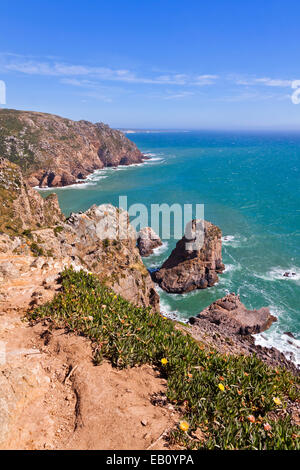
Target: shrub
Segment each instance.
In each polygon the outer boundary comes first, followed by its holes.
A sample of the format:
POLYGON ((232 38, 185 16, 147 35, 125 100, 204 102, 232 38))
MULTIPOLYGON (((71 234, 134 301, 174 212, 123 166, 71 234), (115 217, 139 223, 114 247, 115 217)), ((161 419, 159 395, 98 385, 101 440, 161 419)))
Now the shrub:
POLYGON ((56 226, 55 228, 54 226, 53 232, 54 230, 54 235, 56 236, 63 231, 63 227, 61 226, 56 226))
POLYGON ((37 256, 42 256, 44 255, 44 251, 43 251, 42 247, 40 247, 37 243, 33 242, 32 244, 31 242, 30 248, 32 252, 35 255, 33 256, 39 257, 37 256))

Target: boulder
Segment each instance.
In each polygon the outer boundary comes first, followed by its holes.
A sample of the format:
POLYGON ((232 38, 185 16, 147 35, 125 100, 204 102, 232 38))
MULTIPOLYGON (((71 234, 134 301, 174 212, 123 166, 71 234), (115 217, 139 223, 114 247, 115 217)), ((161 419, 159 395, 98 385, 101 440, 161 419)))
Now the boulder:
POLYGON ((240 296, 232 293, 214 302, 195 317, 190 319, 190 323, 201 325, 201 321, 205 320, 218 326, 223 333, 230 334, 248 335, 262 332, 268 329, 276 319, 270 312, 269 308, 265 307, 261 308, 258 310, 248 310, 240 300, 240 296))
POLYGON ((158 235, 157 235, 151 227, 146 227, 142 229, 141 229, 139 233, 138 234, 137 241, 137 245, 141 256, 145 257, 150 256, 153 252, 154 249, 162 245, 162 242, 158 235))
POLYGON ((222 261, 222 235, 221 231, 218 227, 207 221, 194 219, 189 225, 191 230, 186 229, 184 237, 179 241, 169 257, 163 264, 160 269, 152 274, 154 281, 158 283, 163 290, 172 293, 182 293, 189 292, 196 289, 204 289, 212 286, 218 281, 218 277, 217 273, 222 273, 225 267, 222 261))

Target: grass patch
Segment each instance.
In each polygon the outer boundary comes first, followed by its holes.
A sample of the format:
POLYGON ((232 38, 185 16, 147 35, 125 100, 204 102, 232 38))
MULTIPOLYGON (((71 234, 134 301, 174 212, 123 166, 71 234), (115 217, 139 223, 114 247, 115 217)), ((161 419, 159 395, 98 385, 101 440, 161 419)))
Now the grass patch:
POLYGON ((136 307, 101 284, 95 276, 82 271, 78 272, 68 269, 62 273, 62 291, 50 302, 34 310, 28 314, 31 320, 47 318, 59 327, 63 327, 88 337, 95 342, 94 361, 99 364, 103 358, 109 359, 114 366, 121 368, 130 367, 147 363, 157 367, 168 381, 167 398, 176 405, 184 407, 186 420, 189 424, 188 434, 178 429, 171 434, 171 440, 182 443, 188 448, 225 449, 299 449, 299 441, 297 437, 297 427, 292 425, 289 417, 273 420, 268 417, 268 413, 277 409, 284 409, 288 400, 296 400, 299 384, 297 379, 285 370, 275 370, 270 368, 256 357, 226 356, 205 349, 188 335, 184 335, 174 327, 174 323, 149 309, 136 307), (189 438, 190 433, 200 427, 205 437, 203 443, 189 438))

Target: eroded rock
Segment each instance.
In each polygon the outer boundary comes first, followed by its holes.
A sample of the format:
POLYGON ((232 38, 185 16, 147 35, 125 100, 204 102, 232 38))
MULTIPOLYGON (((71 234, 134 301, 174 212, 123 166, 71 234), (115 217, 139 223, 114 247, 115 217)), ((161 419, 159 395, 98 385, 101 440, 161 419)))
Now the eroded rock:
POLYGON ((222 261, 222 236, 221 231, 218 227, 207 221, 193 220, 191 225, 192 229, 191 235, 188 239, 186 235, 179 241, 169 257, 163 264, 161 268, 152 275, 155 282, 159 284, 161 288, 170 293, 182 293, 189 292, 196 289, 202 289, 213 286, 218 280, 218 273, 222 273, 225 267, 222 261), (201 228, 203 232, 203 243, 197 246, 198 232, 201 228))
POLYGON ((30 186, 51 187, 65 186, 76 183, 78 179, 84 179, 87 175, 95 170, 105 167, 141 163, 145 158, 135 145, 120 131, 111 129, 108 125, 101 123, 94 124, 87 121, 74 121, 57 116, 38 112, 19 111, 10 109, 1 109, 0 114, 1 140, 2 156, 17 163, 21 168, 30 186))
POLYGON ((34 229, 38 227, 55 225, 65 219, 60 210, 56 194, 51 194, 46 198, 42 198, 38 192, 28 186, 23 177, 20 167, 4 158, 0 157, 0 204, 1 208, 0 217, 0 232, 13 234, 20 233, 25 230, 34 229))
POLYGON ((248 335, 262 332, 268 329, 276 319, 270 312, 269 308, 265 307, 261 308, 258 310, 248 310, 241 301, 239 295, 232 293, 214 302, 200 313, 194 318, 190 319, 190 323, 201 323, 201 320, 206 320, 220 327, 220 332, 227 333, 232 333, 242 335, 248 335))
POLYGON ((142 229, 141 229, 139 233, 138 234, 137 241, 137 245, 141 256, 146 257, 151 255, 152 254, 154 249, 162 245, 162 242, 160 238, 154 231, 151 227, 146 227, 142 229))

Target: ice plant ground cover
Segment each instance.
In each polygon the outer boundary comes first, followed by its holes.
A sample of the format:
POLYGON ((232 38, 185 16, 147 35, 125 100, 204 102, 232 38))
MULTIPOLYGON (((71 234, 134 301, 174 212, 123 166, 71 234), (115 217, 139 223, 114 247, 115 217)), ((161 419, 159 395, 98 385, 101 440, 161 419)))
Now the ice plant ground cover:
POLYGON ((223 449, 299 449, 299 429, 291 423, 290 417, 282 412, 290 402, 299 399, 299 379, 285 370, 272 369, 255 357, 235 356, 225 356, 205 348, 188 335, 183 334, 172 321, 152 312, 149 308, 136 307, 99 282, 96 276, 81 271, 76 272, 69 268, 62 273, 62 289, 51 302, 39 307, 28 313, 29 320, 48 319, 54 327, 62 327, 88 337, 94 342, 94 360, 97 365, 104 358, 110 360, 114 366, 120 368, 131 367, 147 363, 156 367, 167 380, 167 399, 184 410, 184 420, 189 425, 183 430, 180 426, 170 434, 171 441, 184 445, 188 448, 223 449), (192 438, 193 432, 200 429, 203 438, 196 440, 192 438))

